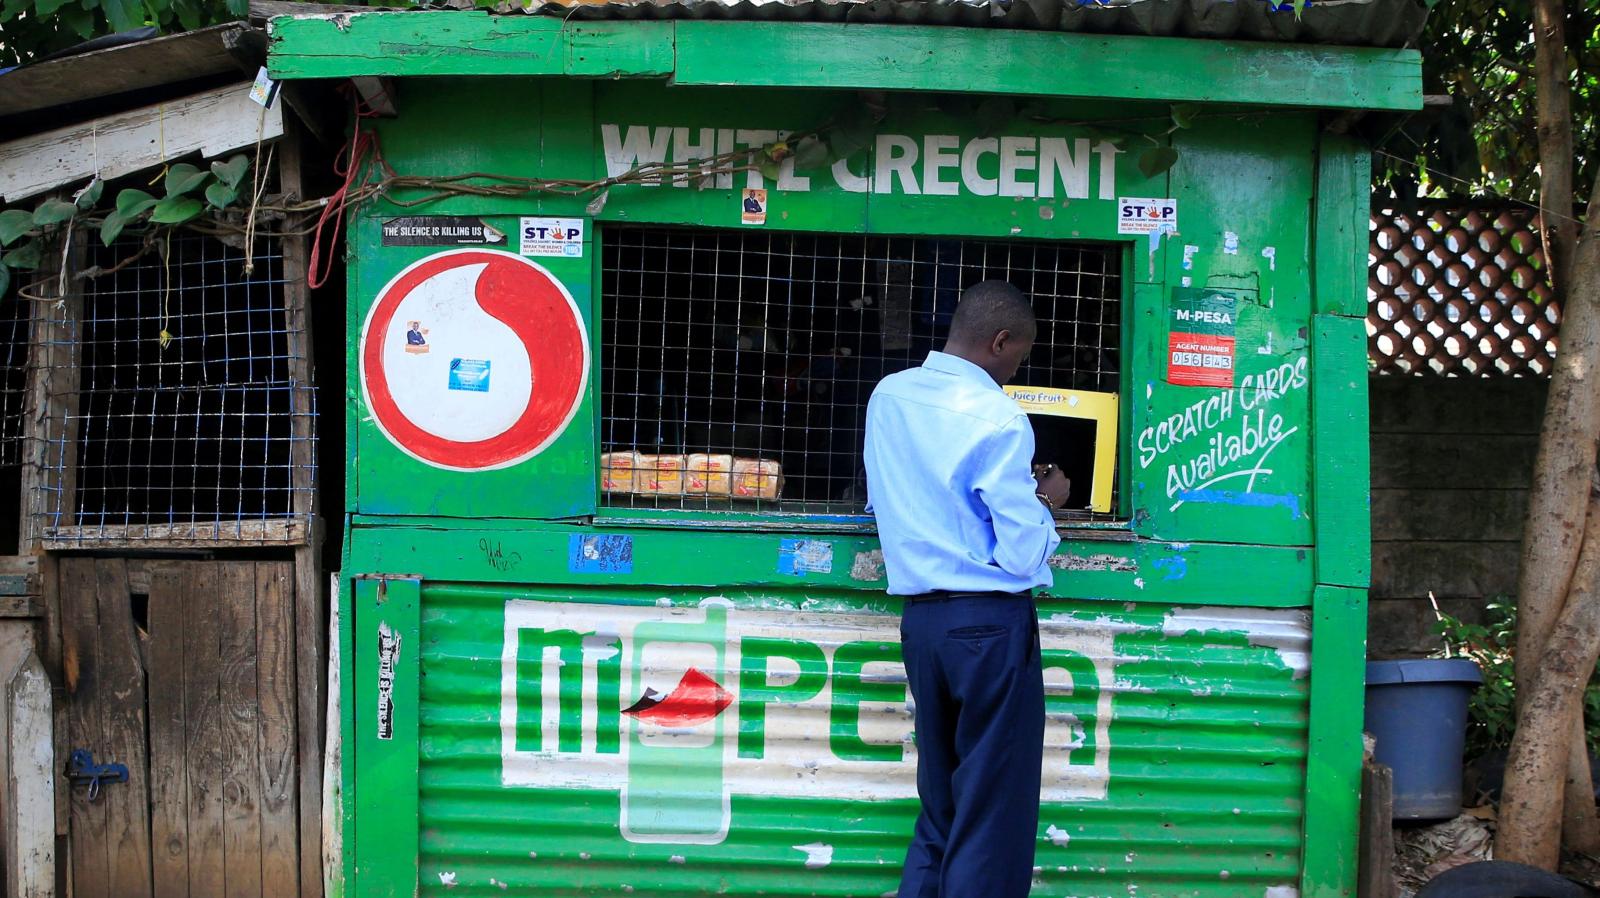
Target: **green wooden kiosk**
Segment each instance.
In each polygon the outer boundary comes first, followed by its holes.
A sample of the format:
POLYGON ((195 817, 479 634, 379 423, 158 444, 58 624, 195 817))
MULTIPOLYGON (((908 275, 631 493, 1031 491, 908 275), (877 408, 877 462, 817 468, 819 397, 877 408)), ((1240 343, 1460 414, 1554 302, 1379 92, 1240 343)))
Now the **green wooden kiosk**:
POLYGON ((1419 54, 1401 47, 1420 7, 1386 0, 1277 9, 1257 1, 1150 0, 1098 8, 1040 4, 615 4, 512 15, 444 11, 307 13, 273 19, 270 70, 277 79, 351 79, 392 114, 361 109, 348 243, 348 482, 340 617, 342 882, 347 895, 892 895, 915 812, 913 720, 858 455, 870 387, 938 345, 960 288, 986 278, 1007 279, 1031 295, 1041 322, 1039 345, 1010 390, 1034 419, 1041 459, 1067 467, 1075 486, 1041 613, 1049 715, 1034 894, 1053 896, 1336 896, 1353 894, 1369 559, 1365 302, 1369 150, 1346 132, 1359 114, 1421 107, 1419 54))

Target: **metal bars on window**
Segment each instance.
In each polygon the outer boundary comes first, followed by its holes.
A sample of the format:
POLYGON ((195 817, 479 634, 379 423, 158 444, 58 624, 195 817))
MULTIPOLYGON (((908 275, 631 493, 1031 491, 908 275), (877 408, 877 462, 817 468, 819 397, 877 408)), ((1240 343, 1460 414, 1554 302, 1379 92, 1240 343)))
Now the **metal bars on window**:
POLYGON ((248 268, 242 242, 177 231, 147 248, 132 239, 88 250, 87 267, 104 273, 81 280, 81 294, 44 309, 42 333, 54 341, 48 407, 43 496, 34 503, 47 544, 59 546, 205 542, 298 542, 304 538, 315 466, 313 389, 295 378, 291 354, 305 351, 304 335, 291 333, 281 240, 258 237, 248 268))
POLYGON ((961 289, 988 278, 1008 281, 1030 296, 1040 323, 1036 345, 1016 384, 1114 392, 1119 386, 1121 260, 1115 247, 1076 243, 814 234, 762 231, 613 227, 602 236, 602 414, 603 488, 608 505, 684 509, 846 513, 863 511, 866 494, 861 459, 867 398, 881 377, 921 362, 929 350, 941 347, 961 289))

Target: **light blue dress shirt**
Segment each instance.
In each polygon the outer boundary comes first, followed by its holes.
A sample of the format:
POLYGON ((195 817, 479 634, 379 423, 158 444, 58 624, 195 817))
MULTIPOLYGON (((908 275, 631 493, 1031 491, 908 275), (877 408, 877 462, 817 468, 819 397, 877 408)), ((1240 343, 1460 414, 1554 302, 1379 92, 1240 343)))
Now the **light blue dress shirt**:
POLYGON ((1025 414, 977 364, 935 350, 922 366, 887 376, 876 387, 868 404, 865 452, 869 512, 875 515, 882 545, 890 595, 916 595, 931 592, 1024 592, 1053 582, 1047 560, 1060 541, 1050 514, 1036 496, 1037 486, 1031 472, 1035 438, 1025 414))

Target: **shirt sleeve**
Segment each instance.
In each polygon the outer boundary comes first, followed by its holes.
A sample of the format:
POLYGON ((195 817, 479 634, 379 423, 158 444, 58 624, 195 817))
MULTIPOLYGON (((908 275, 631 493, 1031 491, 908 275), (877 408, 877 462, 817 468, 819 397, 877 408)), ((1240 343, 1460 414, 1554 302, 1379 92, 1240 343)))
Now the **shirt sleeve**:
POLYGON ((982 469, 978 471, 974 483, 976 493, 990 513, 996 541, 994 556, 999 567, 1013 576, 1028 577, 1037 573, 1060 542, 1051 514, 1037 497, 1037 484, 1031 473, 1035 439, 1026 417, 1019 415, 998 430, 991 439, 982 469))

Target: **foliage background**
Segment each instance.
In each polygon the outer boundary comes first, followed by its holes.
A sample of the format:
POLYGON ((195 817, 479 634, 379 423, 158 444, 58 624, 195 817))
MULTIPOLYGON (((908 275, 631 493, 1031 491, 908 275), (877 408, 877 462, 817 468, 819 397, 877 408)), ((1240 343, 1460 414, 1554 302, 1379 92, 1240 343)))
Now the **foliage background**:
MULTIPOLYGON (((1424 59, 1424 91, 1429 94, 1451 96, 1453 103, 1436 115, 1420 114, 1380 132, 1379 155, 1375 158, 1375 188, 1403 198, 1423 194, 1450 197, 1496 195, 1538 203, 1538 156, 1533 69, 1532 0, 1441 0, 1430 12, 1426 29, 1418 44, 1424 59)), ((1565 37, 1572 71, 1574 148, 1577 156, 1574 177, 1575 204, 1586 198, 1600 166, 1600 0, 1567 0, 1565 37)))

